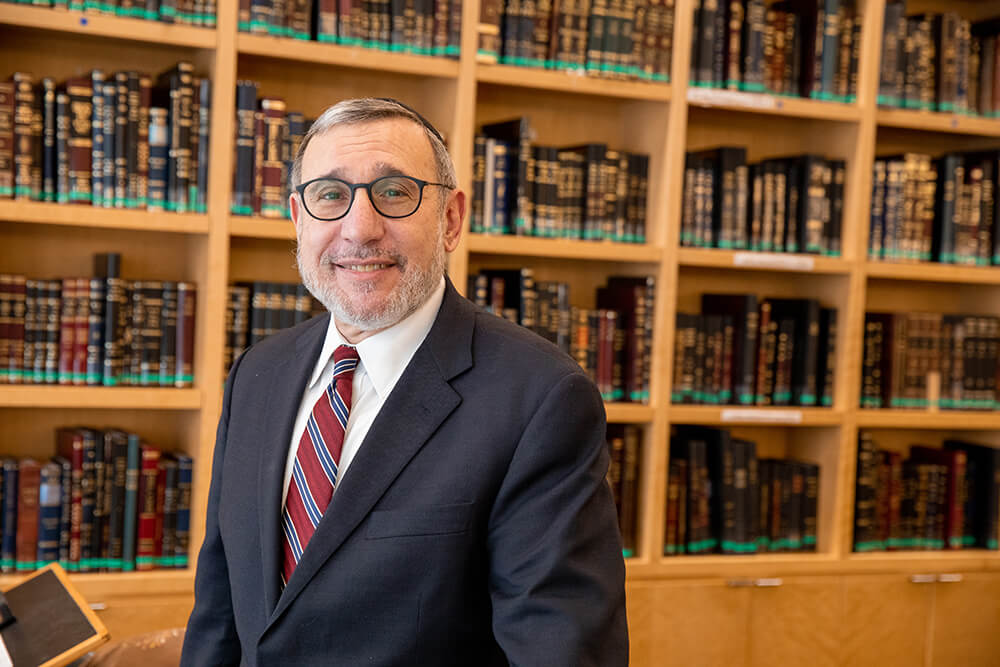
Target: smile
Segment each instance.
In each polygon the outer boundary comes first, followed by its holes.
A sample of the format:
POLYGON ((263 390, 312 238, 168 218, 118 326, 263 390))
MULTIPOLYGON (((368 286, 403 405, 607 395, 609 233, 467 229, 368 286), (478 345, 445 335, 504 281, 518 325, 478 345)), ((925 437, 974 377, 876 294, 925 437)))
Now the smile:
POLYGON ((383 269, 389 268, 392 264, 354 264, 352 265, 340 265, 344 268, 352 271, 365 272, 371 272, 383 269))

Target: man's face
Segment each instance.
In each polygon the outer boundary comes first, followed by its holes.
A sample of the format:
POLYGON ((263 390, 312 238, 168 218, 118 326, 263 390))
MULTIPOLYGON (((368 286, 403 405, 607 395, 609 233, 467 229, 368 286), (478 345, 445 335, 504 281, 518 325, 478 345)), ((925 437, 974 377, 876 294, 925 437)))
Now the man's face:
MULTIPOLYGON (((423 303, 438 284, 446 266, 446 254, 457 246, 465 204, 464 192, 427 185, 420 208, 408 218, 385 218, 373 208, 366 190, 358 189, 348 215, 334 221, 318 221, 310 216, 295 193, 289 201, 298 241, 297 256, 300 273, 307 288, 331 311, 342 333, 354 342, 352 335, 367 335, 400 322, 423 303)), ((336 177, 355 184, 392 174, 401 174, 432 182, 438 182, 431 146, 421 126, 404 119, 398 118, 335 127, 311 139, 303 156, 301 182, 321 177, 336 177)))

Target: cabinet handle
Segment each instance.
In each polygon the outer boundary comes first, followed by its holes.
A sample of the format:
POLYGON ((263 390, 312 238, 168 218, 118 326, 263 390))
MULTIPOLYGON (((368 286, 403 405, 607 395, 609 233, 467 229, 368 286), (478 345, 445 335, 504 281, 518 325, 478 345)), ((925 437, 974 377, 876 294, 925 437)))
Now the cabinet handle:
POLYGON ((910 576, 910 582, 916 584, 924 584, 933 583, 937 581, 938 579, 937 575, 931 574, 915 574, 910 576))
POLYGON ((754 585, 758 587, 778 587, 782 586, 783 582, 782 578, 759 578, 754 581, 754 585))
POLYGON ((937 576, 937 581, 941 583, 958 583, 963 581, 963 575, 958 573, 945 573, 937 576))
POLYGON ((107 609, 107 604, 103 602, 93 602, 89 604, 90 609, 94 611, 103 611, 107 609))
POLYGON ((739 588, 750 587, 754 585, 753 580, 747 579, 731 579, 726 581, 726 586, 732 588, 739 588))

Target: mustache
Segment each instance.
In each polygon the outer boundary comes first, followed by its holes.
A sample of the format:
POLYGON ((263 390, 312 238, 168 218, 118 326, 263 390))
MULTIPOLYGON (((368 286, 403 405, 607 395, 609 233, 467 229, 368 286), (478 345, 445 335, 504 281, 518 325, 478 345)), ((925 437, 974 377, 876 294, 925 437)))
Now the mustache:
POLYGON ((403 255, 390 249, 370 246, 355 246, 357 247, 340 248, 332 252, 325 252, 320 258, 320 265, 330 265, 342 263, 344 259, 362 260, 371 259, 390 259, 401 268, 405 268, 408 259, 403 255))

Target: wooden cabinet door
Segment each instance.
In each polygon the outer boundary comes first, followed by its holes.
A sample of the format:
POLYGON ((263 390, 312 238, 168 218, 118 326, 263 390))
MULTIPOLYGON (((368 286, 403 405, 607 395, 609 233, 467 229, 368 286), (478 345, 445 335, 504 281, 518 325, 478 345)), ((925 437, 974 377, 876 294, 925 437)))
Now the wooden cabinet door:
POLYGON ((962 574, 957 582, 950 575, 941 575, 936 586, 933 619, 932 665, 946 667, 957 665, 965 667, 986 666, 994 667, 1000 663, 1000 575, 983 573, 962 574))
POLYGON ((741 667, 746 665, 748 637, 747 633, 750 592, 748 588, 730 588, 722 581, 667 582, 638 581, 628 584, 626 589, 630 639, 631 666, 638 667, 698 666, 703 667, 741 667))
POLYGON ((928 633, 936 584, 932 581, 912 580, 907 575, 861 575, 844 577, 846 611, 843 618, 844 632, 844 665, 862 667, 877 665, 881 667, 905 667, 925 665, 928 648, 928 633))
POLYGON ((779 665, 806 665, 810 667, 842 665, 844 634, 844 600, 842 582, 838 576, 771 580, 772 586, 756 586, 752 589, 750 616, 750 665, 764 667, 779 665))

